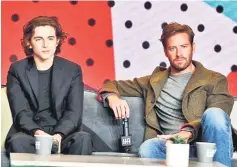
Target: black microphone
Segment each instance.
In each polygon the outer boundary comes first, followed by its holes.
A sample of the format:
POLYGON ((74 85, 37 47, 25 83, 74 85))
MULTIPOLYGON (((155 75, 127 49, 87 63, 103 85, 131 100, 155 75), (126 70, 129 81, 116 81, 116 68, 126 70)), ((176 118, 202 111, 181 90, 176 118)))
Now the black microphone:
POLYGON ((132 137, 129 133, 129 120, 128 118, 124 118, 123 121, 123 135, 121 137, 121 146, 123 147, 123 151, 126 152, 130 152, 131 150, 130 146, 132 145, 132 137))

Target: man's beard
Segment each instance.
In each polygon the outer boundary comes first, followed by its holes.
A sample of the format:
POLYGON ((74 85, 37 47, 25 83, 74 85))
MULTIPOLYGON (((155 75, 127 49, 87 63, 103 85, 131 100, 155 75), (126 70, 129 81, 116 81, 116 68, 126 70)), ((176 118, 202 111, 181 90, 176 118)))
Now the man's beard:
POLYGON ((182 61, 185 61, 183 65, 183 62, 180 66, 179 64, 174 62, 176 60, 171 61, 170 63, 172 68, 176 71, 182 71, 186 69, 188 66, 189 68, 189 64, 190 65, 192 61, 191 62, 191 58, 187 59, 188 58, 181 58, 185 60, 182 61))

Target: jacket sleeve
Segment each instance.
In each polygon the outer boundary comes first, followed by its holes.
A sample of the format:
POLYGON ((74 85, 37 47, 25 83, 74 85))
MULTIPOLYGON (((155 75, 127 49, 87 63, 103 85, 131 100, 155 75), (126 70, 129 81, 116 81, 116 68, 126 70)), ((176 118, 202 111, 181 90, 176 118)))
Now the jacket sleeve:
POLYGON ((15 70, 13 65, 11 65, 8 73, 7 80, 7 95, 9 102, 10 107, 13 119, 13 124, 22 131, 24 131, 27 133, 31 134, 31 132, 35 129, 40 129, 40 126, 33 120, 34 114, 29 105, 29 103, 21 87, 20 82, 18 78, 16 70, 15 70))
POLYGON ((77 66, 77 68, 74 76, 72 79, 70 87, 69 92, 66 98, 66 108, 64 112, 63 110, 63 114, 62 116, 55 127, 54 132, 54 134, 59 133, 66 137, 67 136, 74 131, 81 125, 82 121, 83 106, 84 90, 84 85, 83 81, 82 72, 80 66, 77 66))
POLYGON ((150 76, 146 76, 139 78, 134 78, 133 80, 129 80, 121 81, 123 80, 117 81, 109 81, 105 83, 98 93, 98 97, 99 101, 103 101, 102 100, 101 94, 106 93, 114 93, 118 95, 119 97, 122 96, 138 97, 142 97, 144 95, 144 91, 146 91, 146 88, 149 82, 150 76))
POLYGON ((234 102, 234 98, 229 94, 228 87, 228 83, 226 77, 221 75, 221 76, 216 79, 212 88, 209 92, 207 99, 207 108, 211 108, 214 107, 219 108, 226 112, 229 116, 231 112, 233 107, 234 102))
POLYGON ((102 93, 101 96, 103 105, 105 106, 103 107, 109 107, 109 105, 106 99, 108 96, 113 95, 115 94, 113 93, 102 93))
POLYGON ((103 100, 100 94, 107 93, 114 93, 118 95, 120 98, 120 96, 137 97, 143 97, 149 86, 150 79, 152 75, 160 71, 162 71, 166 70, 166 68, 157 66, 151 75, 144 76, 139 78, 135 78, 132 80, 128 80, 110 81, 106 82, 103 86, 98 92, 98 99, 101 103, 103 100))
MULTIPOLYGON (((226 77, 225 77, 221 75, 215 79, 211 80, 214 81, 212 85, 209 88, 207 96, 206 105, 206 109, 204 112, 209 108, 219 108, 221 109, 229 115, 230 115, 234 102, 234 101, 233 97, 229 94, 228 89, 228 85, 226 77)), ((201 125, 201 119, 199 119, 194 121, 193 121, 186 124, 180 129, 182 129, 186 127, 192 127, 196 130, 195 131, 196 134, 194 134, 195 138, 198 136, 198 131, 201 125)))
POLYGON ((181 130, 187 131, 187 129, 189 129, 188 132, 189 130, 192 134, 192 138, 188 140, 188 142, 192 142, 194 140, 198 137, 198 134, 201 123, 201 119, 199 119, 185 124, 182 126, 180 130, 183 131, 181 130))

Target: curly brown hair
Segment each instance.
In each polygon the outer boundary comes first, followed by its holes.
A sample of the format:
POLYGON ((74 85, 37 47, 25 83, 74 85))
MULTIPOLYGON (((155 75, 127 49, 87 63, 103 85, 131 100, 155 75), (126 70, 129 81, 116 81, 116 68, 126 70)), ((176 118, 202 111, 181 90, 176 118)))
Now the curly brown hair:
POLYGON ((178 33, 187 33, 189 37, 190 43, 193 44, 195 34, 194 33, 192 29, 188 25, 182 24, 184 25, 180 24, 176 23, 177 22, 173 22, 171 23, 166 25, 163 29, 160 41, 161 41, 164 48, 166 47, 166 42, 168 38, 178 33))
POLYGON ((32 55, 33 53, 33 49, 30 48, 29 43, 36 27, 43 26, 51 26, 55 28, 56 34, 57 39, 59 39, 59 42, 56 49, 55 54, 60 53, 61 49, 60 48, 66 37, 67 39, 67 35, 66 33, 62 31, 62 28, 58 21, 57 17, 51 16, 53 17, 45 16, 38 16, 29 21, 28 23, 24 25, 23 30, 23 39, 21 39, 21 44, 24 49, 25 54, 28 55, 32 55))

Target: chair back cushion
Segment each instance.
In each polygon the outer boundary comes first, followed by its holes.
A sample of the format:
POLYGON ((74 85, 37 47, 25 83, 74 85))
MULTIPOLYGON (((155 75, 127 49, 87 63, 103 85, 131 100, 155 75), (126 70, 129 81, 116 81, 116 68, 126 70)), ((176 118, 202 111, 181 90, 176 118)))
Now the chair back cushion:
MULTIPOLYGON (((98 93, 86 90, 84 93, 84 105, 83 120, 83 124, 97 135, 101 139, 105 142, 112 151, 117 152, 121 151, 120 142, 120 138, 123 133, 122 124, 122 120, 115 120, 113 112, 111 109, 103 107, 102 103, 98 102, 97 98, 97 94, 98 93)), ((139 147, 143 141, 145 128, 144 121, 144 104, 142 98, 132 97, 121 97, 128 102, 130 109, 129 129, 132 136, 132 144, 131 151, 135 153, 138 152, 139 147)))

